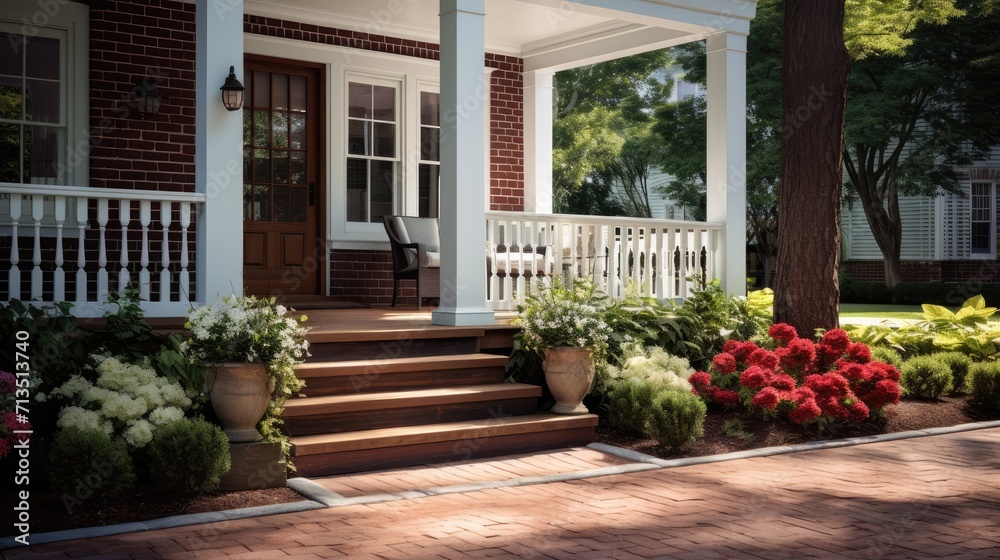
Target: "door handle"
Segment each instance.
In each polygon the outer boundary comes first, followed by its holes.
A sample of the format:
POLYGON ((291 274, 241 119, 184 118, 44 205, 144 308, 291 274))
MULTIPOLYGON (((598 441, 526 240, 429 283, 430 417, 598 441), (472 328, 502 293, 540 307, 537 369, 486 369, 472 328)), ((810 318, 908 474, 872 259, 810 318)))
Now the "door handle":
POLYGON ((316 206, 316 195, 317 197, 316 188, 316 182, 310 182, 308 189, 308 203, 310 207, 316 206))

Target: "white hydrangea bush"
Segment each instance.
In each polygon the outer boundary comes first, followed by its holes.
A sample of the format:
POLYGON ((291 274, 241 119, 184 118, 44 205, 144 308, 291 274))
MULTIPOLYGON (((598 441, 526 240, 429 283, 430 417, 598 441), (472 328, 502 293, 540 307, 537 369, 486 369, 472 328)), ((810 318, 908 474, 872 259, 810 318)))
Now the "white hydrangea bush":
POLYGON ((158 376, 154 370, 145 365, 125 363, 115 357, 98 355, 96 370, 98 377, 94 383, 80 376, 73 376, 65 383, 51 392, 51 397, 61 397, 71 403, 60 411, 57 426, 61 429, 71 428, 100 430, 107 434, 122 438, 133 448, 143 448, 151 441, 156 429, 182 419, 192 402, 180 385, 167 378, 158 376))
POLYGON ((688 380, 694 371, 687 359, 667 353, 664 349, 659 347, 644 348, 638 344, 625 349, 621 369, 612 369, 612 377, 620 379, 636 378, 659 383, 668 388, 688 392, 692 391, 692 387, 688 380))

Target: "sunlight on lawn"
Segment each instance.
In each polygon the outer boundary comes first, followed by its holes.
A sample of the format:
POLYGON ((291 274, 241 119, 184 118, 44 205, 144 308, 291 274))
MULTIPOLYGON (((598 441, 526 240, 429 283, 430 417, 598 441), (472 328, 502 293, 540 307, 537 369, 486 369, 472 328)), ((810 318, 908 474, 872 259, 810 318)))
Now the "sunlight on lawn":
POLYGON ((860 317, 886 319, 923 319, 923 315, 920 306, 900 305, 845 304, 840 304, 840 317, 860 317))

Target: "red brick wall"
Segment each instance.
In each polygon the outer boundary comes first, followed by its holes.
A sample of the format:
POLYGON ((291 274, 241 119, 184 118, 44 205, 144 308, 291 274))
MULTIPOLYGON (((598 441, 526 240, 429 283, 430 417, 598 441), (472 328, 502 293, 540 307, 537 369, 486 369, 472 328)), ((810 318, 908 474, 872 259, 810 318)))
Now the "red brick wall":
POLYGON ((147 0, 141 3, 115 0, 93 0, 90 4, 90 103, 91 149, 90 166, 91 186, 98 187, 193 192, 195 159, 195 9, 194 5, 167 0, 147 0), (149 78, 155 81, 162 97, 162 106, 156 115, 135 114, 131 94, 137 78, 149 78))
MULTIPOLYGON (((523 61, 519 58, 487 53, 484 65, 495 69, 491 76, 490 153, 490 207, 495 210, 518 211, 524 208, 523 95, 523 61)), ((439 45, 347 30, 250 15, 245 15, 244 32, 343 47, 435 60, 439 60, 439 45)), ((392 289, 391 255, 387 252, 333 250, 330 256, 330 295, 341 300, 365 302, 378 305, 391 303, 392 289)), ((412 281, 403 281, 399 304, 411 305, 415 303, 415 289, 412 281)))
MULTIPOLYGON (((955 261, 901 261, 901 277, 903 282, 984 282, 989 283, 1000 282, 1000 262, 987 260, 959 260, 955 261)), ((884 282, 884 265, 882 261, 862 260, 853 260, 841 262, 841 270, 854 280, 876 282, 884 282)))

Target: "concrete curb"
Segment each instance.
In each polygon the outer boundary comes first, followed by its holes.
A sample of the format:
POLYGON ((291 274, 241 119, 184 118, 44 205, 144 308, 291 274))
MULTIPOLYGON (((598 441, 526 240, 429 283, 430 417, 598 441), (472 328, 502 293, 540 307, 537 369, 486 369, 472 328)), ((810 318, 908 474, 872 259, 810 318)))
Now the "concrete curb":
MULTIPOLYGON (((548 475, 420 489, 405 492, 376 494, 346 498, 309 479, 301 478, 288 479, 287 486, 308 499, 298 502, 175 516, 138 522, 34 534, 30 535, 30 546, 193 525, 364 504, 371 504, 449 494, 474 492, 492 489, 543 484, 601 477, 677 467, 836 448, 1000 427, 1000 421, 988 421, 955 426, 829 441, 813 442, 790 446, 765 448, 717 455, 671 460, 665 460, 645 454, 600 443, 592 443, 586 447, 632 462, 623 465, 548 475)), ((0 550, 24 547, 12 537, 0 538, 0 550)))
POLYGON ((873 443, 893 441, 935 435, 940 435, 1000 427, 1000 421, 986 421, 955 426, 851 438, 811 442, 788 446, 762 448, 723 454, 670 460, 665 460, 649 455, 600 443, 591 443, 586 447, 631 461, 645 463, 664 468, 671 468, 744 459, 837 448, 873 443))

